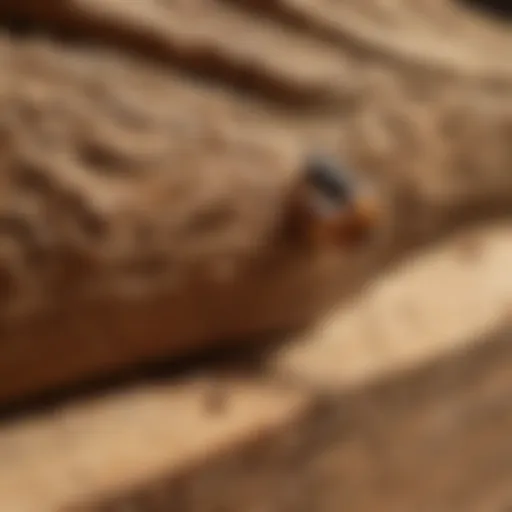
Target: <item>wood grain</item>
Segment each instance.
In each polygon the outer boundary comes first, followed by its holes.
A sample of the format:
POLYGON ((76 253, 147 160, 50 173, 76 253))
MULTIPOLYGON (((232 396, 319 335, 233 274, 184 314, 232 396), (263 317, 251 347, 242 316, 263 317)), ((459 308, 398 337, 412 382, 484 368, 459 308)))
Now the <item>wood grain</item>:
POLYGON ((382 508, 403 511, 424 507, 431 510, 503 510, 510 498, 510 330, 511 278, 499 270, 512 255, 512 235, 510 224, 468 232, 408 261, 392 274, 376 281, 362 302, 355 301, 350 308, 332 313, 331 320, 306 337, 270 356, 258 373, 245 372, 238 368, 198 368, 181 378, 147 378, 103 389, 38 409, 4 417, 0 430, 0 508, 14 512, 107 511, 118 510, 185 511, 259 509, 281 511, 307 510, 338 511, 340 503, 360 512, 382 508), (223 406, 211 408, 212 396, 220 394, 223 406), (469 240, 480 249, 467 252, 469 240))
MULTIPOLYGON (((221 2, 145 4, 87 1, 5 2, 2 9, 7 28, 0 48, 4 78, 0 84, 2 119, 2 307, 0 325, 2 344, 0 399, 9 399, 156 357, 178 355, 209 344, 305 325, 413 245, 425 244, 459 225, 510 212, 512 101, 504 63, 501 71, 481 68, 478 81, 455 69, 448 77, 425 65, 424 71, 366 57, 351 46, 296 27, 286 16, 275 14, 268 24, 248 9, 221 2), (323 147, 376 187, 384 205, 381 231, 365 252, 333 254, 299 249, 280 233, 288 189, 309 150, 323 147), (286 96, 309 96, 313 101, 291 104, 271 92, 272 87, 286 96), (160 54, 142 42, 152 37, 166 42, 160 54), (198 51, 212 67, 207 73, 195 58, 198 51), (222 70, 242 77, 243 81, 231 81, 222 70), (256 34, 239 45, 234 43, 246 33, 256 34), (220 90, 211 79, 234 88, 220 90), (242 61, 253 75, 240 72, 242 61), (23 22, 36 25, 20 31, 23 22)), ((486 31, 486 44, 509 41, 499 30, 494 38, 486 31)), ((309 18, 318 30, 319 22, 312 11, 309 18)))
POLYGON ((383 1, 188 1, 6 0, 0 3, 0 399, 2 407, 50 390, 59 391, 156 360, 170 360, 233 340, 243 348, 264 343, 268 333, 305 330, 291 345, 276 349, 256 374, 199 367, 181 379, 168 377, 121 384, 94 393, 5 414, 0 425, 0 509, 12 512, 78 510, 298 510, 376 510, 502 510, 510 499, 508 378, 510 361, 507 327, 496 338, 490 334, 508 322, 512 293, 507 270, 511 256, 510 229, 455 238, 462 228, 510 215, 512 206, 512 108, 511 33, 504 21, 488 19, 449 0, 402 2, 400 8, 383 1), (308 154, 319 149, 330 154, 379 194, 382 218, 374 239, 361 250, 300 245, 283 230, 288 198, 308 154), (448 236, 447 246, 416 265, 409 257, 448 236))

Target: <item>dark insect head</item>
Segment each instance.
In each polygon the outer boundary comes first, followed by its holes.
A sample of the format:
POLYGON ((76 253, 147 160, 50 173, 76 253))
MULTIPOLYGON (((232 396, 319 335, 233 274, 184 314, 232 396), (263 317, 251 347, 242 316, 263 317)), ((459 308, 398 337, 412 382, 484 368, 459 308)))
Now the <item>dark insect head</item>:
POLYGON ((354 199, 356 192, 356 186, 350 172, 332 159, 326 156, 317 154, 308 157, 305 166, 305 176, 306 182, 319 192, 326 199, 333 202, 338 206, 348 205, 354 199))

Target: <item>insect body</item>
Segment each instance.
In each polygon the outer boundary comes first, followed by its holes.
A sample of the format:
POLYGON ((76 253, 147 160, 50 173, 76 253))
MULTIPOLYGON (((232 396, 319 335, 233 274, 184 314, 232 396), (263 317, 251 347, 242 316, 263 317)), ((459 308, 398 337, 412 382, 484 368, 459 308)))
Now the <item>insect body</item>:
POLYGON ((375 197, 366 190, 358 183, 353 174, 329 158, 321 155, 313 155, 306 160, 301 176, 293 195, 293 210, 295 230, 311 243, 317 245, 329 244, 333 245, 346 246, 354 245, 366 239, 372 231, 378 219, 378 210, 375 197))

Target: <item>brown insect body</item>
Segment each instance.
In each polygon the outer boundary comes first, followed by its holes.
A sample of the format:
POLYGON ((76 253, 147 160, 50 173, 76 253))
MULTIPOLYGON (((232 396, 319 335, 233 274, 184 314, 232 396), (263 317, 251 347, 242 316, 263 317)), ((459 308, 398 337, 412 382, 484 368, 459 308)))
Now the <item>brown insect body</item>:
POLYGON ((294 203, 295 231, 311 244, 315 246, 333 245, 343 247, 355 246, 367 239, 378 221, 378 209, 375 197, 361 186, 350 172, 324 156, 313 156, 307 160, 301 179, 294 193, 294 203))

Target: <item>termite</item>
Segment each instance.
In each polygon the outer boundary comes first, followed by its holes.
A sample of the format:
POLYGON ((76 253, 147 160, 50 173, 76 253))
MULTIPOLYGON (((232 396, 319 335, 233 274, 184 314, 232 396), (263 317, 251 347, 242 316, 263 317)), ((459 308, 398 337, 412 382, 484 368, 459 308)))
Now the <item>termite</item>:
POLYGON ((379 219, 379 209, 375 195, 355 177, 355 173, 326 155, 314 154, 307 157, 291 195, 291 223, 295 236, 315 247, 329 245, 346 247, 359 245, 370 236, 379 219))

